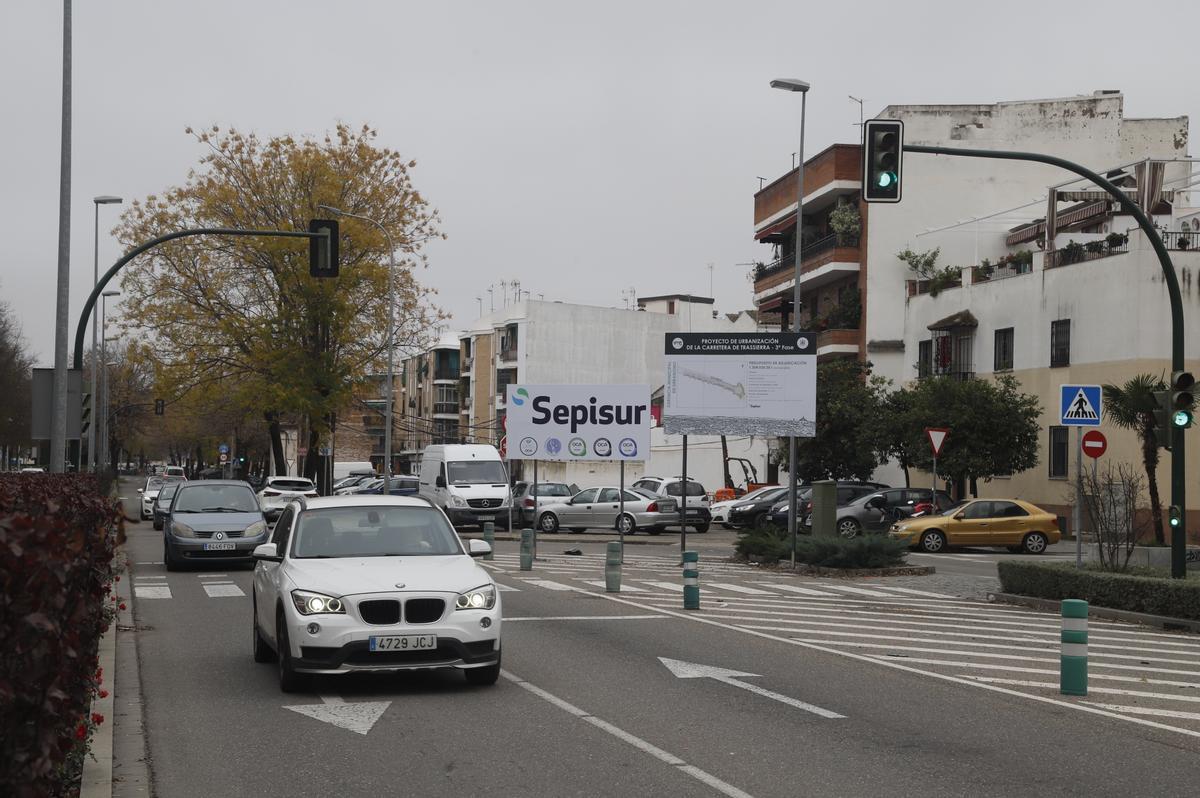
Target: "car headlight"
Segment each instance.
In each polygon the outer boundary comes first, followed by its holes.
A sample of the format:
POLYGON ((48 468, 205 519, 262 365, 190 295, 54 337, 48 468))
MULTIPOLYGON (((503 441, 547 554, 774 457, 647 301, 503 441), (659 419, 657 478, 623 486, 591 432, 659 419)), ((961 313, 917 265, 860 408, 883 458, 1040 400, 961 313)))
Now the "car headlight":
POLYGON ((244 537, 256 537, 263 534, 267 531, 267 526, 264 520, 253 522, 244 532, 244 537))
POLYGON ((299 590, 292 590, 291 595, 295 608, 301 615, 328 614, 345 614, 345 606, 340 599, 316 593, 299 590))
POLYGON ((192 527, 180 522, 174 522, 172 525, 172 533, 179 537, 183 537, 192 538, 196 537, 195 533, 192 527))
POLYGON ((450 502, 451 506, 456 507, 467 507, 468 505, 467 501, 461 497, 457 495, 450 495, 450 502))
POLYGON ((456 610, 482 609, 489 610, 495 606, 496 596, 495 585, 489 584, 465 592, 459 595, 456 602, 456 610))

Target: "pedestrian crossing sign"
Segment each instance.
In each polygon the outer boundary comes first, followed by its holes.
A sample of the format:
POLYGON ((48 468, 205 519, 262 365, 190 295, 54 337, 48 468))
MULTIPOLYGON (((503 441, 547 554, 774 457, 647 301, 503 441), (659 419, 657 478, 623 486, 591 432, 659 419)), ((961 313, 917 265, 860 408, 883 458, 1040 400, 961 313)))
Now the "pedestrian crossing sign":
POLYGON ((1060 424, 1067 426, 1100 426, 1102 417, 1101 385, 1060 385, 1060 424))

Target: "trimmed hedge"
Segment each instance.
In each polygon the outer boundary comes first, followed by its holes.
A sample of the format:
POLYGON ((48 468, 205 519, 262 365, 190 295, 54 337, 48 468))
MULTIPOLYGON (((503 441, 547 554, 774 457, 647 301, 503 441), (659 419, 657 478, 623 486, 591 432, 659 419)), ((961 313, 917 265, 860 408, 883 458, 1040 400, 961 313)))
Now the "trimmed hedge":
POLYGON ((1192 578, 1183 580, 1119 573, 1079 570, 1068 564, 1056 564, 1011 560, 1003 560, 998 563, 999 578, 1004 592, 1055 600, 1081 599, 1096 606, 1163 616, 1200 620, 1200 580, 1192 578))
MULTIPOLYGON (((853 569, 866 569, 890 567, 904 564, 908 548, 907 544, 882 535, 867 535, 849 539, 838 536, 824 536, 802 535, 797 539, 797 562, 819 567, 853 569)), ((735 545, 736 552, 743 557, 756 556, 773 562, 790 556, 791 544, 785 533, 769 529, 754 531, 741 537, 735 545)))
POLYGON ((100 495, 95 478, 89 475, 0 475, 0 642, 0 796, 58 796, 75 794, 91 734, 104 717, 88 712, 102 682, 97 655, 99 639, 116 615, 112 559, 122 516, 117 501, 100 495))

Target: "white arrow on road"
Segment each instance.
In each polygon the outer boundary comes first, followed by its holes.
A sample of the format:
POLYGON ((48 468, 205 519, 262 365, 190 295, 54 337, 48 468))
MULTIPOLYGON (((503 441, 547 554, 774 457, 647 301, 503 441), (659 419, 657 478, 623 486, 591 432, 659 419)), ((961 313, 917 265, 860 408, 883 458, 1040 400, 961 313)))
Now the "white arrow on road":
POLYGON ((749 691, 753 693, 823 717, 833 719, 844 718, 845 716, 799 700, 741 681, 738 677, 756 677, 760 675, 667 658, 659 657, 660 661, 678 678, 708 678, 749 691))
POLYGON ((346 703, 341 698, 333 696, 320 696, 323 703, 314 705, 302 705, 284 706, 284 708, 315 719, 362 735, 366 735, 390 705, 391 701, 346 703))

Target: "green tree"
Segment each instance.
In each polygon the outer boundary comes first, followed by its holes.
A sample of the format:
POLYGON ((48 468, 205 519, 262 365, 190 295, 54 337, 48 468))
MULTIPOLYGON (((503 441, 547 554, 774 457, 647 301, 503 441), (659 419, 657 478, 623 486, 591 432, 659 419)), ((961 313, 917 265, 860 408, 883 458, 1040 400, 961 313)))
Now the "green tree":
MULTIPOLYGON (((0 385, 5 387, 0 393, 0 451, 12 457, 22 454, 31 441, 31 387, 33 360, 28 351, 20 329, 19 323, 7 303, 0 303, 0 385)), ((0 470, 8 469, 10 463, 0 463, 0 470)))
POLYGON ((1169 388, 1162 377, 1149 374, 1138 374, 1120 386, 1111 384, 1102 385, 1105 414, 1118 427, 1135 431, 1142 446, 1143 465, 1146 473, 1156 542, 1161 545, 1165 543, 1161 504, 1157 483, 1156 472, 1159 461, 1159 445, 1154 413, 1158 406, 1153 394, 1158 391, 1165 391, 1169 388))
MULTIPOLYGON (((160 246, 127 267, 122 281, 124 324, 149 336, 157 363, 158 391, 172 402, 198 388, 218 385, 224 402, 264 419, 280 454, 279 421, 284 414, 300 419, 307 431, 307 450, 315 455, 329 434, 331 415, 351 402, 356 387, 371 373, 382 373, 388 322, 388 239, 373 225, 347 218, 341 221, 340 278, 319 280, 308 276, 308 242, 278 238, 186 238, 160 246)), ((192 134, 208 150, 183 185, 131 205, 116 232, 127 248, 170 231, 198 226, 306 231, 309 219, 326 216, 316 205, 327 204, 377 220, 386 228, 399 251, 392 299, 396 307, 395 347, 419 346, 442 315, 430 305, 430 293, 417 282, 413 270, 424 262, 420 242, 438 234, 437 215, 411 183, 410 170, 416 163, 375 144, 376 132, 342 125, 321 140, 284 135, 268 139, 216 128, 192 134)), ((318 458, 308 457, 304 472, 315 476, 318 458)))
POLYGON ((907 408, 903 423, 880 447, 890 451, 904 451, 913 466, 928 470, 932 469, 932 454, 924 430, 929 427, 945 427, 951 430, 938 460, 938 473, 951 476, 958 486, 968 486, 972 495, 978 495, 977 480, 1016 473, 1033 467, 1038 463, 1041 405, 1037 395, 1021 393, 1019 382, 1009 374, 993 380, 958 380, 946 377, 925 377, 904 390, 909 397, 889 398, 889 404, 907 408))
MULTIPOLYGON (((876 431, 872 420, 880 411, 885 381, 871 378, 871 364, 848 358, 840 358, 817 364, 816 433, 814 438, 797 440, 797 474, 802 480, 835 479, 868 479, 880 463, 875 440, 876 431)), ((781 462, 787 462, 787 449, 783 447, 781 462)))

